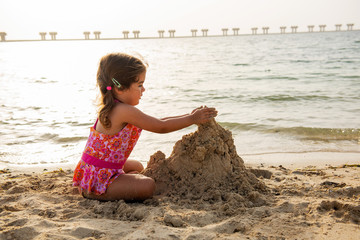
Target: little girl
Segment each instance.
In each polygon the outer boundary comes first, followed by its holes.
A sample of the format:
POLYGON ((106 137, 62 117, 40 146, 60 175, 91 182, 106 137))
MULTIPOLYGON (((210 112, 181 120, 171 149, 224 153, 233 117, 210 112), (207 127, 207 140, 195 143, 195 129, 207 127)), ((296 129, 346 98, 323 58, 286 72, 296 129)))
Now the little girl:
POLYGON ((155 187, 154 179, 139 174, 144 168, 140 162, 133 160, 127 160, 139 137, 142 129, 157 133, 166 133, 178 130, 194 124, 204 123, 217 115, 217 111, 213 108, 201 107, 193 110, 190 114, 160 119, 147 115, 135 107, 139 102, 145 89, 144 85, 146 74, 146 65, 141 59, 122 53, 112 53, 101 58, 97 74, 97 82, 101 95, 98 117, 93 127, 90 128, 90 135, 81 159, 74 172, 73 185, 78 186, 84 197, 101 200, 143 200, 152 197, 155 187))

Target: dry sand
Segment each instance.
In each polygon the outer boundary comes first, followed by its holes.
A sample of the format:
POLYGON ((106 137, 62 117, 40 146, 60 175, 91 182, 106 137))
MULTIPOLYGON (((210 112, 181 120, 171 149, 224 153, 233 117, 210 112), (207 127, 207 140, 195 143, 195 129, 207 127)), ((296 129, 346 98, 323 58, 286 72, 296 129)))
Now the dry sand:
POLYGON ((162 152, 155 153, 150 160, 144 174, 153 177, 157 184, 156 196, 142 203, 127 203, 123 201, 107 202, 85 199, 72 186, 72 170, 47 171, 28 174, 10 170, 0 171, 0 239, 207 239, 359 239, 360 233, 360 165, 353 165, 291 168, 287 166, 245 166, 243 161, 237 154, 230 132, 222 128, 215 122, 199 126, 196 132, 185 136, 175 144, 172 154, 167 159, 162 152))

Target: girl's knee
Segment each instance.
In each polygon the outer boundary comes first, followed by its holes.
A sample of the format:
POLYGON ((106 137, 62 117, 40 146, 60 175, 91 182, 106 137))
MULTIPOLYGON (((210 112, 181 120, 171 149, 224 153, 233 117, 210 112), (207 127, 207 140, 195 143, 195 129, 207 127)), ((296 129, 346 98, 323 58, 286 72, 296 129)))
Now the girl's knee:
POLYGON ((110 185, 106 192, 107 193, 100 197, 109 200, 117 200, 122 199, 126 201, 142 201, 148 199, 152 197, 155 191, 155 182, 152 178, 144 176, 140 174, 125 174, 118 178, 112 183, 110 185))
POLYGON ((153 195, 155 191, 156 186, 155 182, 152 178, 146 177, 147 178, 143 179, 142 186, 143 189, 142 190, 144 198, 151 198, 153 195))
POLYGON ((126 173, 130 173, 132 172, 137 173, 135 172, 139 173, 144 170, 144 168, 141 162, 134 160, 127 160, 125 164, 123 169, 125 172, 126 173))
POLYGON ((138 167, 140 170, 140 171, 144 170, 144 167, 142 163, 140 162, 136 162, 138 163, 138 167))
POLYGON ((144 167, 141 162, 137 161, 136 161, 134 165, 135 170, 139 172, 139 173, 143 171, 144 169, 144 167))

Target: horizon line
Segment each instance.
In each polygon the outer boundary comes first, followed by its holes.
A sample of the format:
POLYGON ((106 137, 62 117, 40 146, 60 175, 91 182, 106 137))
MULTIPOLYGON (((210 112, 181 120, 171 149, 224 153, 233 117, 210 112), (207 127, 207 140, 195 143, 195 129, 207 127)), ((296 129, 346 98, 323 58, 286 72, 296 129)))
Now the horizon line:
MULTIPOLYGON (((156 36, 140 37, 139 35, 136 37, 112 37, 100 38, 101 31, 93 31, 100 33, 98 37, 92 38, 70 38, 38 39, 23 39, 3 40, 2 38, 0 42, 20 42, 41 41, 78 41, 83 40, 87 41, 96 40, 125 40, 148 39, 162 39, 185 38, 195 38, 218 37, 227 37, 250 36, 283 35, 291 35, 311 33, 326 33, 341 32, 345 32, 360 31, 360 29, 343 30, 315 31, 302 31, 298 32, 296 29, 295 32, 288 31, 290 32, 283 32, 267 33, 269 32, 256 33, 259 28, 255 27, 251 29, 257 29, 252 33, 242 33, 244 34, 239 33, 229 34, 209 35, 200 35, 202 34, 196 35, 176 36, 172 35, 166 36, 156 36)), ((5 33, 5 37, 7 32, 0 32, 1 33, 5 33)), ((57 32, 48 32, 53 33, 57 34, 57 32)), ((41 33, 47 33, 45 32, 38 32, 41 33)), ((164 31, 163 29, 158 31, 164 31)), ((202 30, 207 30, 206 28, 202 30)), ((173 31, 172 29, 168 31, 173 31)), ((129 31, 126 32, 130 33, 129 31)), ((296 27, 298 26, 293 26, 296 27)), ((193 29, 196 30, 198 29, 193 29)))

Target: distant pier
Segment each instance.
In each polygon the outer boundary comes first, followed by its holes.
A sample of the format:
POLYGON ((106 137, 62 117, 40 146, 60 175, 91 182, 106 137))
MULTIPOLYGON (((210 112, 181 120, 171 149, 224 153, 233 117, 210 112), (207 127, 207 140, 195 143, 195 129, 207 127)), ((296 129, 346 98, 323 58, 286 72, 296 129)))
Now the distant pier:
POLYGON ((320 32, 325 32, 326 25, 319 25, 320 32))
POLYGON ((101 32, 99 31, 95 31, 93 32, 95 36, 95 39, 100 39, 100 36, 101 32))
POLYGON ((134 38, 137 39, 139 38, 140 32, 139 30, 134 30, 136 31, 133 31, 134 38))
POLYGON ((41 36, 41 40, 46 40, 46 34, 48 33, 44 32, 40 32, 39 35, 41 36))
POLYGON ((234 28, 232 29, 233 31, 234 36, 238 36, 239 34, 239 32, 240 28, 234 28))
POLYGON ((51 40, 56 40, 56 38, 57 32, 49 32, 50 37, 51 35, 51 40))
POLYGON ((128 39, 130 37, 128 37, 130 32, 128 31, 124 31, 122 32, 123 34, 124 39, 128 39))
POLYGON ((281 34, 285 34, 286 32, 286 26, 281 26, 280 28, 280 32, 281 34))
POLYGON ((291 32, 293 33, 297 33, 297 30, 298 26, 291 26, 291 30, 293 30, 291 32))
POLYGON ((85 40, 89 40, 90 38, 90 32, 86 31, 84 32, 83 33, 85 37, 85 40))
POLYGON ((268 34, 269 27, 263 27, 262 30, 263 30, 263 34, 268 34))
POLYGON ((177 31, 173 30, 169 30, 169 36, 170 38, 174 38, 175 36, 175 32, 177 31))
POLYGON ((159 35, 159 38, 164 38, 164 34, 165 30, 160 30, 158 31, 159 35))
POLYGON ((222 28, 223 36, 227 36, 228 28, 223 28, 223 30, 222 28))
POLYGON ((5 41, 6 41, 6 34, 7 36, 6 32, 0 32, 0 38, 2 42, 5 41))
POLYGON ((208 29, 202 29, 201 32, 202 30, 202 35, 203 37, 207 37, 208 33, 208 29))
MULTIPOLYGON (((166 30, 161 29, 157 31, 158 35, 157 37, 140 37, 140 30, 132 30, 133 37, 129 37, 130 31, 126 30, 122 31, 122 37, 104 38, 100 38, 101 32, 99 31, 93 31, 93 37, 90 31, 83 31, 84 38, 80 39, 57 39, 58 32, 39 32, 40 39, 26 40, 7 40, 6 37, 9 36, 6 32, 0 32, 0 41, 3 42, 28 41, 45 41, 52 40, 50 41, 61 40, 108 40, 131 39, 137 39, 142 38, 142 39, 165 38, 176 38, 197 37, 198 29, 190 29, 191 35, 189 36, 179 36, 175 37, 176 30, 174 28, 166 31, 170 34, 166 37, 165 34, 166 30), (49 33, 50 39, 45 38, 49 33)), ((318 25, 318 31, 314 31, 315 25, 310 25, 306 26, 307 30, 301 33, 330 32, 336 32, 353 31, 355 23, 346 24, 347 30, 342 30, 343 24, 334 24, 335 29, 326 31, 327 25, 323 24, 318 25)), ((228 34, 229 28, 224 28, 220 29, 219 33, 223 33, 216 35, 208 35, 209 29, 205 28, 201 29, 202 37, 221 37, 231 36, 228 34)), ((233 36, 248 35, 258 35, 258 27, 254 27, 250 28, 251 33, 243 34, 239 34, 240 28, 236 27, 231 28, 233 36)), ((292 25, 294 26, 290 26, 291 32, 286 32, 287 26, 280 26, 280 32, 273 32, 270 34, 285 34, 289 33, 294 34, 298 33, 298 26, 292 25)), ((270 27, 265 26, 261 28, 262 30, 262 35, 268 35, 270 27)))

